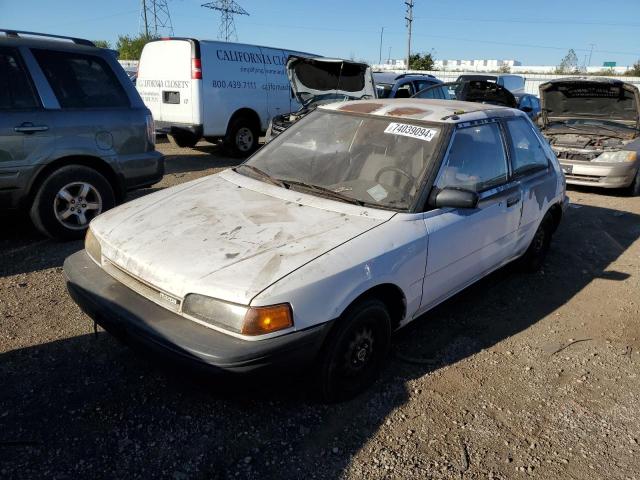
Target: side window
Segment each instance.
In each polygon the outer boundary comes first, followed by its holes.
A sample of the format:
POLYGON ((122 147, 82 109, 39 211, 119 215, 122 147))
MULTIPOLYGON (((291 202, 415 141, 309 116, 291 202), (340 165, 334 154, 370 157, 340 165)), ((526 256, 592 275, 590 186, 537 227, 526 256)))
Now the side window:
POLYGON ((433 82, 425 80, 416 80, 418 81, 414 81, 414 84, 415 92, 418 92, 435 84, 435 82, 433 82))
POLYGON ((51 86, 62 108, 87 108, 126 107, 130 106, 128 96, 107 62, 98 56, 56 51, 34 49, 33 53, 51 86))
POLYGON ((517 119, 506 122, 513 146, 514 154, 512 163, 512 167, 514 175, 521 175, 525 173, 548 167, 548 160, 542 145, 533 131, 529 123, 523 119, 517 119))
POLYGON ((499 126, 495 123, 462 128, 456 131, 447 157, 435 186, 440 189, 450 187, 462 188, 479 192, 507 182, 507 161, 499 126))
POLYGON ((37 108, 38 104, 31 82, 18 54, 14 49, 0 49, 0 110, 13 110, 37 108))
POLYGON ((413 91, 411 82, 408 82, 398 87, 395 93, 395 98, 409 98, 413 95, 413 91))
POLYGON ((432 88, 429 88, 416 94, 416 98, 427 99, 442 99, 444 98, 441 87, 436 87, 432 88))

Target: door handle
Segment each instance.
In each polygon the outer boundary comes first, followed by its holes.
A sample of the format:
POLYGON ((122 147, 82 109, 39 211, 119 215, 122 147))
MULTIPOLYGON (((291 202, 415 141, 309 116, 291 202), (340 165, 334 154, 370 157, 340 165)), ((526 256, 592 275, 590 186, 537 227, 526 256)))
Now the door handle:
POLYGON ((520 196, 515 196, 507 199, 507 205, 506 203, 507 208, 509 208, 519 203, 521 199, 520 196))
POLYGON ((18 126, 14 127, 14 131, 18 133, 33 134, 31 133, 46 131, 50 128, 45 125, 35 125, 30 122, 25 122, 18 126))

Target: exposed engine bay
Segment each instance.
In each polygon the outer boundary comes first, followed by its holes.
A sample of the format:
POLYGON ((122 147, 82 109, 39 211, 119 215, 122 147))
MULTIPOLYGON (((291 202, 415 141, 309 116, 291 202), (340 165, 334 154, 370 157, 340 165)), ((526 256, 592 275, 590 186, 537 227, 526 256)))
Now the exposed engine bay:
POLYGON ((554 151, 559 159, 591 161, 603 153, 609 151, 616 151, 625 149, 625 146, 632 142, 634 138, 620 138, 626 135, 612 136, 599 134, 565 133, 552 134, 548 129, 544 133, 554 151))

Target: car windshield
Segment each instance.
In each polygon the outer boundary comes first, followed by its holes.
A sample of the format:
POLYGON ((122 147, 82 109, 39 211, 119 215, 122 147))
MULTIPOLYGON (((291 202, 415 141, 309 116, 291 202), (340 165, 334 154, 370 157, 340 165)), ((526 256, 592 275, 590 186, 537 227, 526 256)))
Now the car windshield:
POLYGON ((438 126, 409 123, 399 119, 340 113, 320 109, 313 112, 274 139, 238 168, 237 171, 288 188, 365 206, 401 210, 409 209, 419 191, 425 171, 435 161, 441 130, 438 126))

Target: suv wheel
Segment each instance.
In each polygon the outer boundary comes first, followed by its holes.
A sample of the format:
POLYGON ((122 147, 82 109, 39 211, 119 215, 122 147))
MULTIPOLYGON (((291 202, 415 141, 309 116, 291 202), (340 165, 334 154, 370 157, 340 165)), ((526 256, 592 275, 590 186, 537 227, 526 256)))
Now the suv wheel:
POLYGON ((536 232, 528 248, 519 261, 520 265, 524 271, 532 273, 538 270, 542 267, 544 260, 549 249, 553 232, 553 221, 551 215, 547 214, 543 219, 536 232))
POLYGON ((62 240, 78 239, 83 237, 90 221, 102 212, 112 208, 115 204, 115 197, 113 189, 105 177, 95 170, 84 166, 76 165, 71 165, 60 168, 49 175, 44 181, 38 190, 31 206, 30 215, 34 224, 41 232, 50 237, 62 240))
POLYGON ((182 148, 192 148, 198 143, 199 139, 195 135, 188 133, 181 133, 177 134, 167 134, 167 138, 172 145, 182 148))
POLYGON ((345 400, 353 397, 368 387, 377 378, 388 355, 391 341, 391 319, 386 307, 380 300, 370 299, 359 303, 350 308, 327 339, 319 360, 318 373, 318 385, 322 399, 328 402, 345 400))
POLYGON ((249 155, 255 151, 258 147, 259 133, 255 123, 244 117, 239 117, 232 121, 227 132, 225 139, 225 145, 234 156, 244 157, 249 155))

